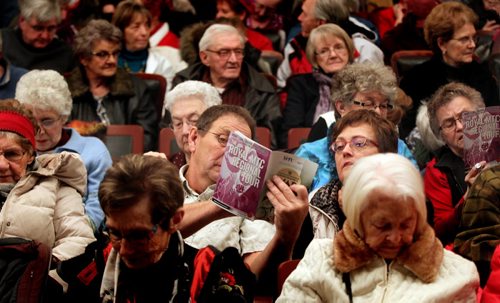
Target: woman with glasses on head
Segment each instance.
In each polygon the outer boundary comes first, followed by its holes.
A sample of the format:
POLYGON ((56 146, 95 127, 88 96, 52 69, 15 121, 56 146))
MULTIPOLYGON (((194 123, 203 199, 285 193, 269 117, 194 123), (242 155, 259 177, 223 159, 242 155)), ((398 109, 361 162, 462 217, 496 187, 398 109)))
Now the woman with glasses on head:
POLYGON ((486 162, 480 162, 480 165, 474 167, 466 174, 463 158, 464 146, 464 138, 461 114, 465 112, 471 112, 485 106, 480 93, 472 88, 460 83, 453 82, 439 88, 427 105, 430 125, 434 134, 446 144, 437 150, 434 158, 426 165, 424 180, 426 196, 432 204, 434 212, 433 222, 436 234, 445 245, 453 242, 455 238, 463 203, 468 194, 469 187, 474 181, 486 162))
POLYGON ((0 221, 0 238, 15 237, 37 240, 52 248, 53 263, 56 267, 58 262, 83 254, 87 245, 95 240, 91 226, 85 214, 82 199, 86 186, 85 169, 78 155, 66 152, 44 155, 36 157, 37 142, 35 137, 39 130, 36 121, 30 111, 21 106, 17 100, 9 99, 0 102, 0 221))
POLYGON ((283 113, 283 127, 285 135, 290 128, 300 127, 310 127, 321 117, 319 116, 334 109, 331 100, 331 87, 332 77, 347 65, 353 62, 355 50, 353 42, 347 33, 341 28, 334 24, 324 24, 314 29, 311 33, 309 37, 306 49, 306 53, 309 60, 313 66, 313 73, 302 74, 291 77, 287 82, 287 101, 283 113))
MULTIPOLYGON (((425 39, 433 51, 433 56, 430 60, 415 67, 406 74, 401 81, 401 87, 413 100, 416 104, 428 98, 441 86, 453 81, 464 83, 480 92, 487 106, 499 104, 498 85, 487 66, 482 65, 475 61, 476 39, 476 30, 477 16, 468 6, 458 1, 449 1, 437 5, 426 18, 424 25, 424 31, 425 39)), ((415 126, 417 107, 415 106, 408 113, 402 124, 400 137, 405 138, 415 126)))
POLYGON ((92 20, 76 35, 74 44, 75 54, 79 60, 79 66, 73 70, 67 79, 73 100, 73 108, 69 120, 96 121, 106 125, 115 124, 136 124, 142 126, 144 130, 144 150, 147 151, 156 149, 158 127, 157 114, 155 110, 153 96, 143 81, 117 67, 119 54, 121 49, 122 35, 121 30, 104 20, 92 20))
POLYGON ((104 143, 97 138, 81 136, 75 129, 64 126, 71 112, 72 106, 71 94, 63 77, 55 71, 49 70, 32 70, 22 77, 17 84, 16 97, 25 107, 30 109, 39 126, 39 130, 35 137, 37 154, 59 153, 63 151, 78 153, 81 157, 87 172, 87 186, 83 200, 86 212, 95 232, 104 219, 104 214, 101 208, 97 197, 99 185, 104 176, 105 171, 112 165, 112 159, 104 143))

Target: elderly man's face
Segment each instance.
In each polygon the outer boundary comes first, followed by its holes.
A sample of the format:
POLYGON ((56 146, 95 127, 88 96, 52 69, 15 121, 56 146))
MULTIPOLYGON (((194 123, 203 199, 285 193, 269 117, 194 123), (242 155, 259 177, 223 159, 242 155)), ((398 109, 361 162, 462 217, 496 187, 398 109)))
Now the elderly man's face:
POLYGON ((117 61, 120 50, 120 44, 105 40, 98 40, 93 43, 92 51, 89 57, 82 58, 80 61, 85 68, 88 78, 94 78, 111 77, 115 75, 117 70, 117 61))
POLYGON ((312 30, 319 26, 320 25, 320 21, 314 16, 314 9, 316 2, 316 0, 305 0, 303 4, 302 5, 302 13, 299 15, 298 20, 300 21, 301 25, 302 34, 304 37, 308 37, 312 30))
MULTIPOLYGON (((113 212, 106 216, 106 226, 113 248, 119 252, 121 259, 128 268, 133 269, 140 269, 148 267, 158 262, 168 247, 171 234, 175 232, 175 228, 170 228, 165 230, 158 224, 153 224, 151 218, 150 202, 148 197, 143 197, 134 205, 121 211, 113 212)), ((169 221, 168 226, 174 226, 180 222, 183 216, 178 212, 169 221)))
POLYGON ((35 48, 45 48, 51 43, 55 36, 57 29, 58 23, 56 17, 46 22, 40 22, 34 17, 27 19, 20 17, 19 21, 19 25, 22 35, 23 41, 27 44, 35 48))
POLYGON ((200 58, 203 64, 204 64, 210 68, 211 77, 215 86, 220 86, 221 83, 226 83, 238 78, 239 78, 243 59, 243 55, 244 45, 239 34, 235 33, 230 34, 218 35, 216 34, 208 49, 204 51, 200 51, 200 58))
POLYGON ((231 131, 239 131, 244 135, 251 138, 251 130, 246 121, 242 118, 233 114, 228 114, 220 117, 212 123, 210 129, 206 130, 200 130, 192 129, 190 135, 190 146, 191 156, 189 169, 193 168, 201 174, 198 177, 207 181, 211 184, 215 184, 219 177, 223 156, 229 135, 231 131))
POLYGON ((172 127, 176 140, 178 146, 179 146, 183 153, 187 154, 191 153, 189 151, 188 137, 191 127, 195 126, 201 114, 205 111, 206 107, 205 103, 198 98, 194 97, 190 97, 178 100, 171 106, 172 127))

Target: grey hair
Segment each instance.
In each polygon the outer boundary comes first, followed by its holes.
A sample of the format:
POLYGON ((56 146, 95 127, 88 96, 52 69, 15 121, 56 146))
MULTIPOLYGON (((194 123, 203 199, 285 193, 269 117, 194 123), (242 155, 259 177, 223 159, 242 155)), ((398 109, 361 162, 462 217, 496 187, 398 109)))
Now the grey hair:
POLYGON ((483 99, 481 95, 478 91, 473 88, 462 83, 456 82, 451 82, 447 84, 442 86, 438 89, 436 91, 430 99, 427 105, 428 114, 431 128, 436 137, 441 138, 440 127, 439 122, 437 116, 437 111, 444 106, 445 106, 456 98, 459 97, 463 97, 469 100, 469 101, 476 109, 480 108, 485 107, 483 99))
POLYGON ((59 1, 51 0, 20 0, 19 3, 20 14, 24 19, 28 20, 33 17, 40 22, 45 22, 49 21, 54 18, 56 19, 58 23, 61 22, 61 9, 59 1))
POLYGON ((225 24, 213 24, 205 30, 205 31, 199 42, 199 51, 203 51, 207 50, 212 43, 213 43, 216 36, 221 35, 237 34, 241 41, 242 45, 246 44, 245 43, 245 39, 238 30, 233 26, 225 24))
POLYGON ((430 126, 430 122, 427 107, 427 103, 423 102, 421 106, 419 107, 418 112, 416 118, 416 125, 417 129, 420 134, 420 138, 422 143, 426 149, 430 151, 434 151, 444 145, 444 142, 434 134, 430 126))
POLYGON ((169 111, 171 111, 173 105, 177 102, 184 99, 193 97, 198 99, 204 103, 207 109, 208 108, 215 105, 219 105, 223 102, 216 88, 209 84, 201 81, 190 80, 181 83, 176 86, 167 94, 166 99, 165 108, 169 111))
POLYGON ((79 31, 75 37, 74 44, 73 43, 75 55, 78 57, 89 57, 92 52, 92 48, 94 47, 94 43, 100 40, 108 41, 114 43, 121 45, 122 37, 122 33, 120 29, 109 22, 102 19, 92 20, 83 28, 79 31))
POLYGON ((422 176, 415 166, 409 160, 402 156, 394 153, 386 153, 384 154, 377 154, 361 158, 353 166, 342 188, 342 201, 344 201, 342 207, 346 220, 355 231, 364 239, 364 233, 360 218, 362 213, 370 203, 371 197, 374 193, 383 193, 399 201, 402 207, 414 206, 418 214, 417 221, 417 232, 427 225, 427 213, 425 200, 424 187, 422 176))
POLYGON ((335 37, 341 39, 344 43, 347 49, 348 53, 348 59, 349 63, 353 63, 354 59, 355 46, 350 36, 339 26, 335 24, 327 23, 329 24, 324 24, 312 30, 309 36, 306 47, 306 55, 309 61, 314 67, 318 68, 318 66, 315 54, 317 45, 320 41, 324 40, 328 37, 335 37))
POLYGON ((350 14, 349 11, 349 7, 344 0, 316 0, 314 11, 314 15, 316 19, 323 20, 329 23, 333 23, 338 24, 348 19, 350 14))
POLYGON ((22 104, 31 106, 35 109, 48 110, 53 110, 62 116, 69 117, 72 109, 72 100, 70 91, 67 83, 62 75, 55 71, 51 70, 31 70, 20 78, 16 87, 15 98, 22 104))
POLYGON ((387 98, 390 104, 393 104, 397 96, 397 80, 395 75, 391 68, 378 63, 368 62, 361 63, 354 63, 346 66, 345 68, 338 72, 336 76, 332 78, 332 102, 340 101, 345 105, 351 104, 353 100, 354 95, 359 92, 378 91, 387 98))

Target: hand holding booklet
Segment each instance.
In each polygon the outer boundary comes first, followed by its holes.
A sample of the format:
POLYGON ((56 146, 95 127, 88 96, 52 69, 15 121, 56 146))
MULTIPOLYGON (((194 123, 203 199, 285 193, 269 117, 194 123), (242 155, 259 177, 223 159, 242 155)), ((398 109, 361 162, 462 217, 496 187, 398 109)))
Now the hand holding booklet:
POLYGON ((308 187, 311 183, 316 172, 318 164, 285 152, 271 150, 248 138, 239 132, 234 130, 229 136, 221 166, 220 176, 217 182, 212 201, 227 211, 251 220, 262 219, 270 222, 274 222, 274 208, 266 196, 267 189, 266 181, 276 174, 288 185, 297 184, 302 184, 308 187))

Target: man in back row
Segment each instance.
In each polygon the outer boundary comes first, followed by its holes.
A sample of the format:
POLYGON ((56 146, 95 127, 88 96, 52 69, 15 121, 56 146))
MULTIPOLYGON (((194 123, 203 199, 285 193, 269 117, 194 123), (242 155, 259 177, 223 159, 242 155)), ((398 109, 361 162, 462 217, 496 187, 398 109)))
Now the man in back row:
POLYGON ((61 21, 61 9, 58 1, 50 0, 24 0, 20 2, 20 8, 19 25, 18 29, 2 29, 0 38, 3 42, 3 53, 6 59, 15 65, 29 70, 36 69, 51 69, 63 74, 70 71, 74 65, 74 56, 71 47, 56 37, 56 32, 61 21))

